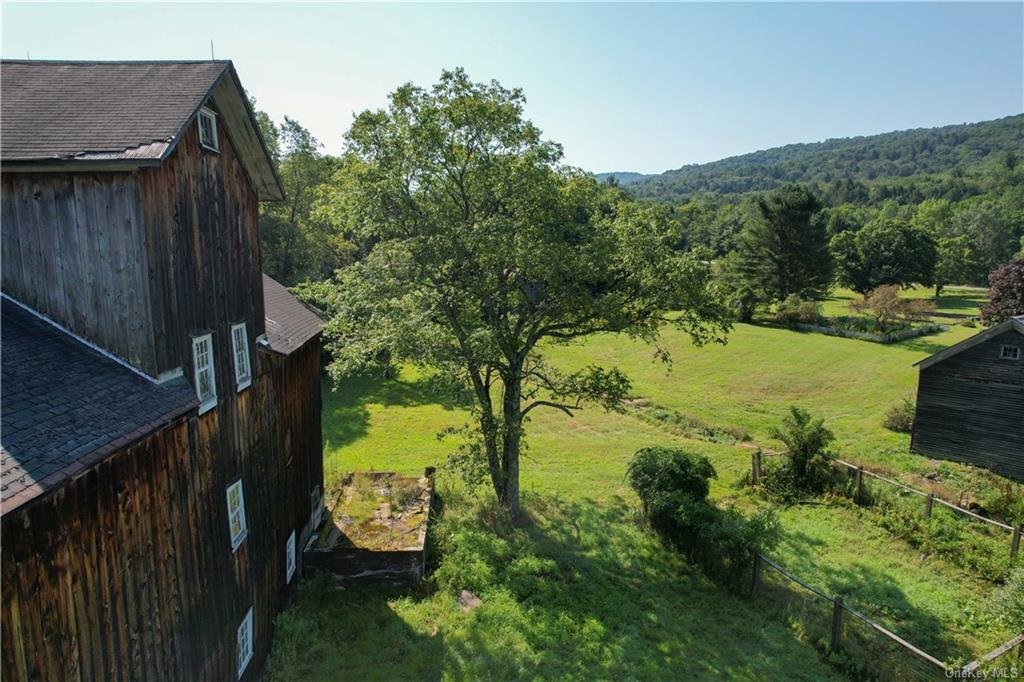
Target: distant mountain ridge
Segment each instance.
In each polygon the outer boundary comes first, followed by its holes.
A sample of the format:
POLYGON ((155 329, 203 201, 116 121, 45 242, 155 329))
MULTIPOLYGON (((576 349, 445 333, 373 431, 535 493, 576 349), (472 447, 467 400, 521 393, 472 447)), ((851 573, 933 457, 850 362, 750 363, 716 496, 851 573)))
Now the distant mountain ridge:
POLYGON ((599 181, 612 176, 633 195, 678 203, 698 194, 709 192, 724 194, 769 190, 790 182, 808 182, 829 183, 849 178, 868 181, 917 175, 961 172, 1011 152, 1024 160, 1024 113, 984 122, 898 131, 868 136, 830 139, 823 142, 791 144, 732 157, 704 164, 693 164, 652 176, 627 171, 596 174, 599 181))
POLYGON ((627 172, 616 171, 595 174, 595 178, 600 182, 605 182, 612 178, 621 186, 627 186, 655 176, 654 174, 644 174, 636 172, 627 172))

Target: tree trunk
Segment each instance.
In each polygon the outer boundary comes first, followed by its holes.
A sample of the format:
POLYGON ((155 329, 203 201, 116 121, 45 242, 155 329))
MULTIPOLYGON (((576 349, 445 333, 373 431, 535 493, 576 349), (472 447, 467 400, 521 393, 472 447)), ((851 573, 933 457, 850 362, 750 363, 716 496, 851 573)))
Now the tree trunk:
POLYGON ((504 471, 504 499, 499 498, 504 506, 508 509, 513 519, 517 518, 520 512, 519 489, 519 460, 522 432, 521 373, 518 367, 513 367, 510 376, 504 377, 504 393, 502 403, 503 414, 502 453, 502 467, 504 471))

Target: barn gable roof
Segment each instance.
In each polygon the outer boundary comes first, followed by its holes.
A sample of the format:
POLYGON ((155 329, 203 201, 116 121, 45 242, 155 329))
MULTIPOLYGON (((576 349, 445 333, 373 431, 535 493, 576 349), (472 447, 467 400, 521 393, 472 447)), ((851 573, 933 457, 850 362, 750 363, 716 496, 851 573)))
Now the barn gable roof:
POLYGON ((263 286, 265 313, 265 326, 269 349, 284 355, 292 353, 322 331, 322 321, 320 317, 291 293, 281 284, 264 274, 263 279, 263 286))
POLYGON ((118 360, 90 346, 5 295, 0 298, 0 378, 3 388, 0 409, 0 513, 4 514, 58 486, 122 448, 195 408, 198 402, 189 383, 181 376, 159 385, 118 360))
POLYGON ((1012 330, 1024 335, 1024 316, 1016 316, 988 329, 915 363, 920 369, 925 369, 973 347, 993 337, 1012 330))
POLYGON ((174 148, 203 105, 211 101, 261 199, 282 200, 285 194, 235 70, 231 61, 201 61, 91 62, 2 60, 0 64, 0 117, 4 131, 0 140, 0 158, 8 168, 28 167, 37 170, 79 168, 126 168, 159 164, 173 152, 174 148))

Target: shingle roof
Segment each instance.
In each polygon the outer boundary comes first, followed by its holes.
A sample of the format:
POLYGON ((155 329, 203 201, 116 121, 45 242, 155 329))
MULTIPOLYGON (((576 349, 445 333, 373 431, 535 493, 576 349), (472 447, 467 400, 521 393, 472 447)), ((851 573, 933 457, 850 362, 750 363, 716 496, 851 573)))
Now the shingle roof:
POLYGON ((2 60, 0 64, 0 157, 6 165, 61 170, 67 167, 156 165, 172 153, 200 106, 212 102, 225 129, 261 200, 283 200, 284 191, 247 98, 231 61, 87 62, 2 60))
POLYGON ((73 157, 159 159, 229 67, 228 61, 186 62, 81 62, 3 61, 0 65, 0 123, 2 127, 0 154, 4 161, 67 158, 73 157))
POLYGON ((263 287, 265 310, 266 334, 271 350, 287 355, 295 351, 312 338, 322 331, 322 322, 320 317, 300 301, 283 286, 265 274, 263 274, 263 287))
POLYGON ((0 301, 0 381, 2 385, 0 429, 0 503, 4 514, 94 465, 108 455, 194 408, 197 402, 190 384, 182 377, 158 385, 119 362, 95 350, 4 296, 0 301))

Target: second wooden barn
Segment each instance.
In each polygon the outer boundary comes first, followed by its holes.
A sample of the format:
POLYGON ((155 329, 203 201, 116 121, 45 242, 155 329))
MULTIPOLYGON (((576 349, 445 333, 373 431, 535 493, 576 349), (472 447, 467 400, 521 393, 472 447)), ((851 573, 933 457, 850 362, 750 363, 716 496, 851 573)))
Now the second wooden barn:
POLYGON ((1024 481, 1024 317, 1019 315, 916 363, 920 371, 911 449, 918 454, 981 466, 1019 481, 1024 481))

